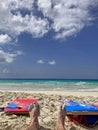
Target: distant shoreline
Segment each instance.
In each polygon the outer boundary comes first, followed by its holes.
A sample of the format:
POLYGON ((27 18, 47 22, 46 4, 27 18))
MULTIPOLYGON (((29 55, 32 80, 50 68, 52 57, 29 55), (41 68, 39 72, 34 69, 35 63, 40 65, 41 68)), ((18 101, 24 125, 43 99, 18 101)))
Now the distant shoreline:
POLYGON ((72 80, 79 81, 77 80, 86 81, 90 81, 88 80, 94 81, 98 81, 98 79, 68 79, 70 78, 66 79, 62 79, 58 78, 59 79, 53 78, 54 79, 48 78, 0 78, 0 80, 72 80))

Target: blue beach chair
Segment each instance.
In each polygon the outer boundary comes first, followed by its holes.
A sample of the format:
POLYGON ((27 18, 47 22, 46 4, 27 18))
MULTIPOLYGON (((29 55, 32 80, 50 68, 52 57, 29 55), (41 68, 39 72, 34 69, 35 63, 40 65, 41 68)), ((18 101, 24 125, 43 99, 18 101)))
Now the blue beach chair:
POLYGON ((98 106, 97 106, 93 104, 89 104, 85 102, 77 102, 70 100, 68 101, 67 102, 65 106, 65 110, 66 108, 67 115, 70 121, 80 125, 84 127, 88 127, 90 128, 95 126, 98 122, 98 106))

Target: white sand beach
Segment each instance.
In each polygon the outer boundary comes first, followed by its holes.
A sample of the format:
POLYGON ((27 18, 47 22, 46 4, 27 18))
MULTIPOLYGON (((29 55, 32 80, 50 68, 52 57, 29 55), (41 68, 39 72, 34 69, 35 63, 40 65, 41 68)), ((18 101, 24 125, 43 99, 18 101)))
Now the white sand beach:
MULTIPOLYGON (((41 111, 39 119, 40 124, 41 128, 39 129, 44 130, 54 130, 55 128, 57 116, 58 108, 60 99, 61 100, 67 100, 71 99, 75 101, 85 101, 89 103, 93 103, 98 104, 98 93, 96 92, 80 92, 62 91, 26 91, 22 92, 18 91, 0 91, 0 107, 3 107, 7 105, 7 103, 9 103, 18 97, 19 98, 36 98, 38 101, 40 105, 41 109, 40 111, 41 111)), ((0 130, 27 130, 25 129, 29 126, 30 120, 29 116, 6 115, 4 112, 0 112, 0 130)), ((87 129, 77 125, 76 126, 73 122, 73 127, 70 129, 70 122, 66 116, 65 126, 66 130, 85 130, 87 129)), ((94 127, 96 128, 92 128, 92 130, 98 130, 98 126, 94 127)), ((89 130, 91 130, 90 128, 89 130)))

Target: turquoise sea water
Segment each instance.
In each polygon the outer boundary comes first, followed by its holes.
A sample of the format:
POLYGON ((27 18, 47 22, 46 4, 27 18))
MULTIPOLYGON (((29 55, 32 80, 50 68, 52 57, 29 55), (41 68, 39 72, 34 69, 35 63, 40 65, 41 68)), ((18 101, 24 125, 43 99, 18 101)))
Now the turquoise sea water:
POLYGON ((20 79, 11 80, 7 80, 3 79, 5 80, 0 80, 0 90, 19 90, 17 91, 22 90, 54 90, 54 91, 56 90, 61 91, 59 90, 64 90, 79 91, 98 91, 98 80, 49 80, 51 79, 46 80, 42 79, 44 80, 41 79, 41 80, 36 79, 38 80, 27 79, 23 80, 25 79, 20 80, 20 79))

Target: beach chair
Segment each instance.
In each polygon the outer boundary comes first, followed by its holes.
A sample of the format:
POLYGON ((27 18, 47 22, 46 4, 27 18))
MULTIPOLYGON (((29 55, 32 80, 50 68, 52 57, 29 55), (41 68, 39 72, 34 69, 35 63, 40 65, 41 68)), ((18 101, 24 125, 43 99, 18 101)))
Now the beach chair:
POLYGON ((67 116, 71 122, 75 122, 73 123, 80 125, 84 127, 89 127, 87 128, 95 127, 96 124, 97 126, 98 122, 98 106, 93 104, 89 104, 85 102, 77 102, 70 100, 68 102, 67 100, 65 107, 67 114, 67 116))

